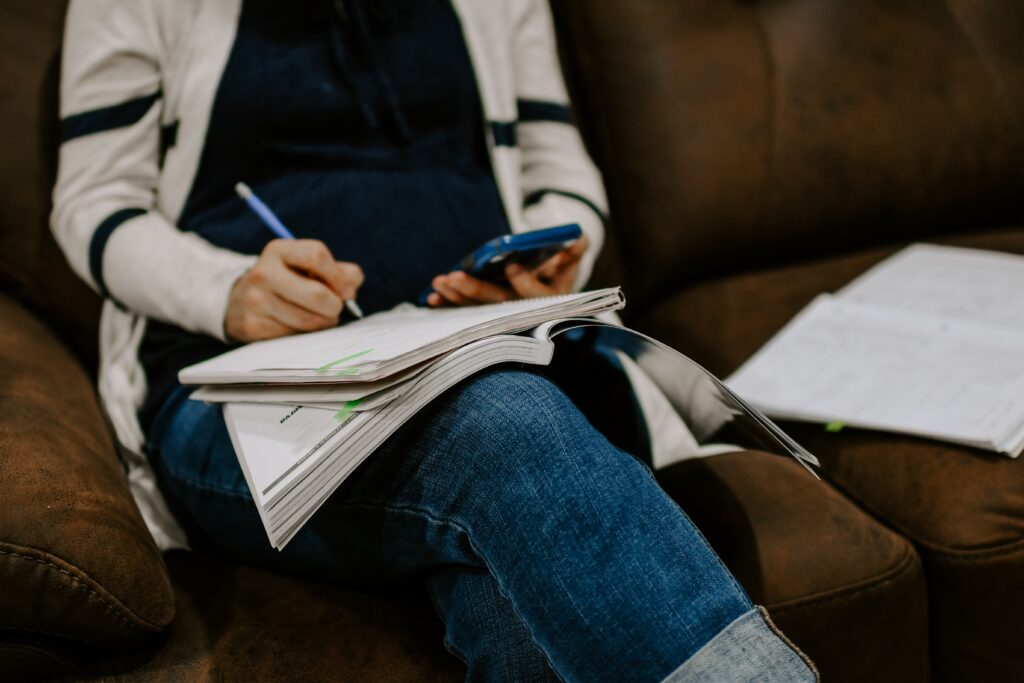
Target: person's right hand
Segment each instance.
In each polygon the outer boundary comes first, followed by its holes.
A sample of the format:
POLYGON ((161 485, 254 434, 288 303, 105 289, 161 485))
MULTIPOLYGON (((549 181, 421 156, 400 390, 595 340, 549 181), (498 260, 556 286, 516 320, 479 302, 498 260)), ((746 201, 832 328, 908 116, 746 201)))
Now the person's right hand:
POLYGON ((247 342, 324 329, 336 325, 345 300, 353 299, 364 278, 361 268, 353 263, 335 261, 326 245, 319 240, 288 240, 276 239, 267 244, 255 265, 235 282, 230 293, 224 324, 225 333, 230 340, 247 342))

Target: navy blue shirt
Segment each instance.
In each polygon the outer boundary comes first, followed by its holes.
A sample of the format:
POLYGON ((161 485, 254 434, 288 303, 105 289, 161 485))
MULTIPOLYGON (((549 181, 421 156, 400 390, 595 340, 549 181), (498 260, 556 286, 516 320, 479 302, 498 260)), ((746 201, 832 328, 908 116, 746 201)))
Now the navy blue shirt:
MULTIPOLYGON (((233 193, 235 182, 246 181, 298 237, 324 240, 336 259, 358 263, 367 275, 357 300, 367 314, 413 299, 438 275, 486 240, 510 230, 486 153, 479 93, 459 21, 448 0, 244 0, 235 41, 215 98, 205 146, 179 225, 216 245, 256 255, 274 237, 233 193)), ((227 350, 226 344, 158 322, 150 322, 140 352, 150 389, 139 417, 146 428, 174 386, 179 369, 227 350)))

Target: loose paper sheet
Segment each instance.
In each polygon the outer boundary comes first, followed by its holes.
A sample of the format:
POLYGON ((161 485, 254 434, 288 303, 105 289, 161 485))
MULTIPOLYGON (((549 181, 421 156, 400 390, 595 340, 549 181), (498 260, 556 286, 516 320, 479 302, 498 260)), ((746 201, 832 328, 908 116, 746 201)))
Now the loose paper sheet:
POLYGON ((932 313, 993 326, 1024 330, 1024 258, 1012 254, 916 243, 871 269, 844 288, 836 295, 844 300, 923 313, 932 313))
POLYGON ((877 307, 822 294, 726 382, 737 392, 772 416, 826 422, 839 421, 858 426, 927 435, 1009 452, 1019 451, 1020 444, 1012 442, 1024 419, 1024 333, 1008 329, 980 327, 952 318, 877 307))

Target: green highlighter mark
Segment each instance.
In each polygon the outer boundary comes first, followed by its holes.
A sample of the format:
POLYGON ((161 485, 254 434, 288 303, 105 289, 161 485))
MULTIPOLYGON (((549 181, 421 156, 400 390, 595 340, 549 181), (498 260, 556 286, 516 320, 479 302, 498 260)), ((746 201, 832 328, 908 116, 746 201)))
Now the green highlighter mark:
POLYGON ((334 419, 340 422, 346 421, 357 406, 361 403, 362 399, 356 399, 347 402, 345 406, 335 414, 334 419))
MULTIPOLYGON (((371 353, 374 350, 371 348, 336 360, 317 368, 316 372, 319 374, 324 374, 336 366, 353 360, 371 353)), ((354 371, 350 372, 339 372, 338 375, 347 374, 354 374, 354 371)))
POLYGON ((845 426, 844 422, 836 421, 825 424, 824 428, 826 432, 833 433, 837 433, 843 430, 845 426))

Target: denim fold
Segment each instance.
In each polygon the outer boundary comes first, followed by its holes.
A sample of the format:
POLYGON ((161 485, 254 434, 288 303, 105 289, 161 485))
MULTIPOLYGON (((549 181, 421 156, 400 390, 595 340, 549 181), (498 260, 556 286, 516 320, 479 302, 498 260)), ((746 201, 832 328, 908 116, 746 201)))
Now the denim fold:
POLYGON ((666 678, 662 683, 736 683, 773 682, 812 683, 819 680, 818 672, 811 661, 801 652, 774 626, 763 607, 755 607, 738 618, 719 633, 666 678))

